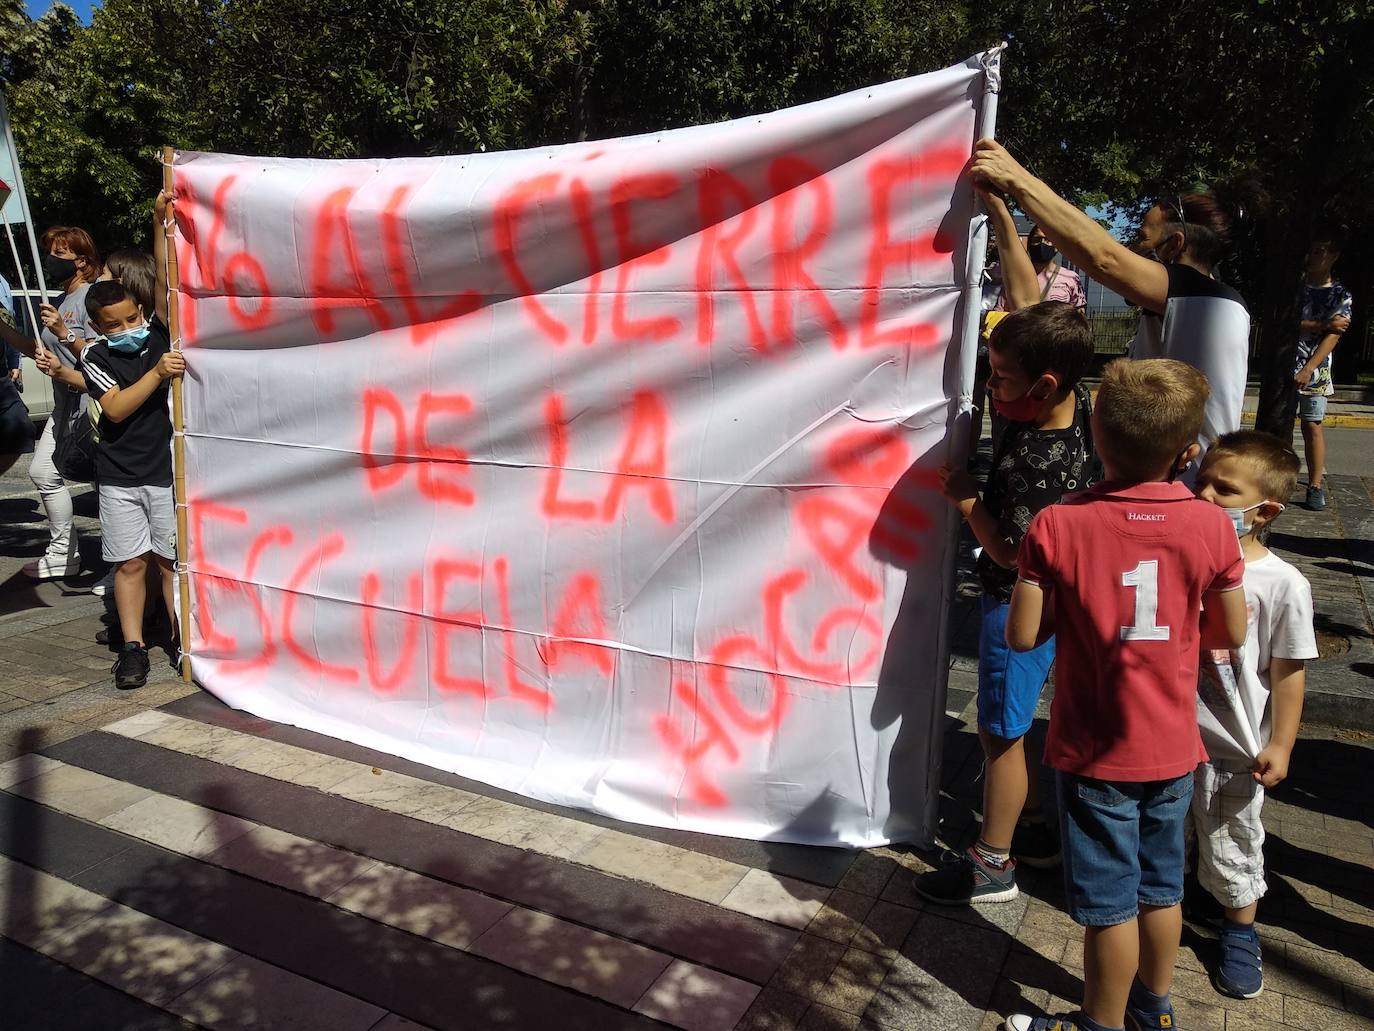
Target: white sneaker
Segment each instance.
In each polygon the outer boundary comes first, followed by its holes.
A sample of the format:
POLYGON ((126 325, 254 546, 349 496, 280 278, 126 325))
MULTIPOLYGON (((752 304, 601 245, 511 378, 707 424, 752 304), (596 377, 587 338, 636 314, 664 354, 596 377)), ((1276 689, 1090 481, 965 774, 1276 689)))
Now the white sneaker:
POLYGON ((91 590, 92 595, 99 597, 103 597, 113 589, 115 567, 112 566, 102 578, 92 585, 91 590))
POLYGON ((58 579, 74 575, 79 571, 80 557, 73 540, 71 549, 65 555, 48 552, 40 558, 25 564, 22 568, 22 572, 31 579, 40 580, 58 579))

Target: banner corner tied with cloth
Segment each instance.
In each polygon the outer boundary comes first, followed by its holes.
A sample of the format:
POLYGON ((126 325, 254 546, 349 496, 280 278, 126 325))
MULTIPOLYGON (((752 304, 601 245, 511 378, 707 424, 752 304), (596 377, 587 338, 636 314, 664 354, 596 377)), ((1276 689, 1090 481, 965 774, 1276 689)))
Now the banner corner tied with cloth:
POLYGON ((179 332, 188 359, 183 404, 191 665, 199 683, 230 705, 527 795, 636 822, 758 839, 852 846, 931 841, 937 797, 957 516, 939 494, 938 466, 965 457, 985 232, 965 170, 976 136, 991 135, 999 50, 951 68, 756 117, 633 137, 519 151, 430 158, 327 161, 180 153, 175 158, 179 332))

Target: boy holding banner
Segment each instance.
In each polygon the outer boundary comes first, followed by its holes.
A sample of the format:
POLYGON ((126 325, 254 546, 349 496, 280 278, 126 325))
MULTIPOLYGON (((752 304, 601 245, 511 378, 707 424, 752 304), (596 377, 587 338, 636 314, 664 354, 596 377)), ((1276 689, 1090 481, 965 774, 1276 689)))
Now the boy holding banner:
POLYGON ((1017 547, 1033 515, 1069 493, 1089 487, 1095 470, 1088 394, 1078 384, 1093 358, 1091 330, 1082 314, 1064 301, 1038 302, 1031 258, 1017 245, 1013 218, 999 197, 984 197, 1001 241, 1011 239, 1004 265, 1010 303, 1020 309, 1000 317, 989 337, 989 398, 1003 428, 996 434, 992 467, 981 498, 972 476, 945 466, 941 471, 943 493, 968 522, 982 549, 976 568, 984 590, 979 648, 978 731, 986 760, 980 837, 961 855, 959 863, 917 878, 916 892, 934 903, 960 905, 1009 901, 1018 895, 1015 873, 1017 861, 1044 868, 1058 863, 1059 845, 1040 812, 1037 763, 1028 763, 1023 744, 1055 654, 1053 640, 1024 655, 1007 650, 1004 627, 1014 584, 1017 547))
MULTIPOLYGON (((173 497, 172 426, 168 411, 168 383, 186 369, 182 352, 172 349, 165 320, 166 274, 158 268, 154 313, 147 313, 127 285, 111 280, 98 282, 88 289, 85 302, 92 324, 103 337, 82 350, 79 370, 63 370, 49 354, 40 355, 40 367, 55 378, 75 377, 101 405, 96 463, 99 492, 103 558, 115 565, 114 594, 124 644, 113 668, 116 688, 129 689, 145 686, 150 668, 143 625, 146 597, 146 574, 150 554, 158 568, 170 625, 175 627, 174 584, 176 521, 173 497)), ((169 203, 159 195, 158 220, 168 217, 169 203)))

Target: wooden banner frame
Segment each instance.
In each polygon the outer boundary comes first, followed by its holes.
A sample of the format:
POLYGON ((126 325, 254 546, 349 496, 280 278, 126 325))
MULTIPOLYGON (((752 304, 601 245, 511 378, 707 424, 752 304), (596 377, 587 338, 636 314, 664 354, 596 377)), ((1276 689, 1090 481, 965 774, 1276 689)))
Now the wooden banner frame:
MULTIPOLYGON (((192 683, 190 651, 190 592, 187 559, 188 516, 186 486, 184 431, 183 375, 176 375, 171 382, 173 434, 174 496, 176 516, 176 558, 179 622, 180 671, 184 682, 192 683)), ((179 273, 176 249, 175 213, 172 219, 163 221, 165 274, 168 293, 167 306, 169 335, 173 349, 181 350, 179 310, 179 273)), ((175 148, 165 145, 162 150, 162 189, 169 199, 175 200, 174 168, 175 148)))

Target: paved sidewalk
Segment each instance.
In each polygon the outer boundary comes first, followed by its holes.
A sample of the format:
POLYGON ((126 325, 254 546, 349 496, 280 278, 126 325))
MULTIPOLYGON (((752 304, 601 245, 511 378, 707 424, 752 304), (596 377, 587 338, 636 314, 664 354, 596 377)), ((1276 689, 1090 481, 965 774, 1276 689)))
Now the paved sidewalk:
MULTIPOLYGON (((110 652, 92 643, 105 607, 84 590, 99 572, 88 498, 80 501, 91 562, 74 584, 29 586, 17 579, 19 562, 41 549, 42 527, 24 481, 0 478, 0 970, 7 1029, 244 1028, 398 1031, 403 1028, 678 1027, 691 1029, 996 1028, 1010 1009, 1053 1006, 1082 992, 1082 932, 1065 917, 1057 874, 1028 874, 1018 901, 971 912, 930 907, 912 893, 912 877, 940 859, 893 847, 859 852, 748 842, 629 825, 533 802, 423 766, 230 710, 161 667, 147 689, 118 693, 109 681, 110 652)), ((1216 944, 1206 928, 1188 929, 1175 990, 1183 1029, 1374 1028, 1374 735, 1305 725, 1291 778, 1266 805, 1271 891, 1261 909, 1269 987, 1254 1001, 1223 1000, 1205 975, 1216 944)), ((1360 712, 1370 670, 1367 577, 1374 574, 1374 502, 1362 481, 1333 478, 1332 509, 1320 515, 1289 509, 1278 545, 1311 575, 1331 657, 1313 665, 1314 712, 1360 712)), ((964 625, 951 676, 942 836, 961 844, 975 827, 980 759, 972 724, 973 687, 964 625)))

